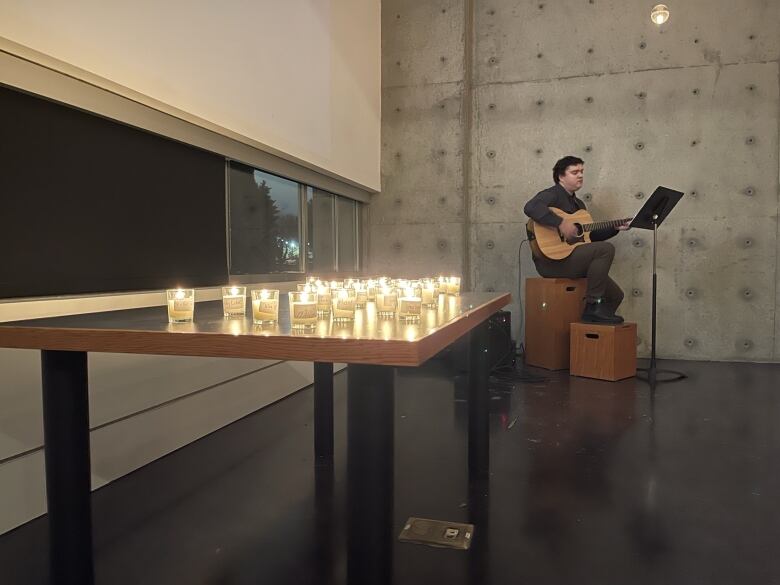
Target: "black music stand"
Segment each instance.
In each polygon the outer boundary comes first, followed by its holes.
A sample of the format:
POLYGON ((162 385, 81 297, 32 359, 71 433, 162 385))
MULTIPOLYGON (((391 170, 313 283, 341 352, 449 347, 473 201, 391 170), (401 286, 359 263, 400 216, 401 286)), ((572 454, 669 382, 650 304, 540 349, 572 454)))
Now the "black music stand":
POLYGON ((656 383, 678 381, 688 376, 680 372, 668 370, 658 370, 656 366, 656 317, 657 305, 656 301, 657 287, 656 257, 657 229, 681 198, 684 193, 659 186, 630 223, 629 227, 652 230, 653 234, 652 292, 652 326, 651 358, 649 368, 638 368, 637 377, 648 382, 653 388, 656 383), (672 374, 669 378, 658 380, 657 374, 672 374))

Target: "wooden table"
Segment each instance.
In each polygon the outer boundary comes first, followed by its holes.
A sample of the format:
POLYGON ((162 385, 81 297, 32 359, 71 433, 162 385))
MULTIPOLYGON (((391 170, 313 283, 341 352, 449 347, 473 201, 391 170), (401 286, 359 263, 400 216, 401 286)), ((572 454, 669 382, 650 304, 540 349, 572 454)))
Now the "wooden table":
POLYGON ((87 352, 97 352, 314 361, 315 373, 315 454, 318 464, 330 465, 333 459, 333 363, 348 363, 348 463, 350 511, 366 525, 375 526, 373 534, 352 535, 349 539, 357 549, 349 574, 382 574, 386 557, 376 556, 377 540, 386 539, 392 522, 394 367, 417 367, 463 336, 469 335, 469 416, 468 457, 470 478, 486 478, 489 468, 487 319, 511 301, 508 293, 467 293, 459 297, 441 296, 437 309, 424 309, 419 323, 377 319, 373 303, 358 311, 354 322, 341 324, 322 319, 314 330, 299 332, 290 328, 286 299, 282 299, 279 324, 270 327, 254 325, 250 318, 224 319, 220 301, 196 304, 194 323, 168 324, 166 306, 0 323, 0 347, 41 350, 45 453, 52 583, 87 585, 94 582, 90 496, 90 463, 87 352))

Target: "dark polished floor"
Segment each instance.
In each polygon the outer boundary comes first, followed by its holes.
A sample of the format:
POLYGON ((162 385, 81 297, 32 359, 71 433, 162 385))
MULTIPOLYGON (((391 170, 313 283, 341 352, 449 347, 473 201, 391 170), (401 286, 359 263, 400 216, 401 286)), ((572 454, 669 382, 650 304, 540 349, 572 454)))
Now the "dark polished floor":
MULTIPOLYGON (((466 468, 464 381, 437 361, 420 370, 398 370, 396 397, 394 517, 393 534, 397 536, 409 515, 476 523, 474 546, 467 553, 393 541, 385 552, 393 566, 392 583, 401 584, 742 584, 780 585, 780 365, 687 362, 663 363, 689 373, 688 380, 651 389, 640 381, 600 382, 535 370, 547 378, 536 383, 499 384, 491 396, 491 476, 487 483, 469 486, 466 468)), ((307 389, 235 423, 95 492, 93 500, 97 582, 102 585, 249 584, 338 584, 347 582, 346 374, 336 376, 336 464, 315 471, 312 453, 312 389, 307 389)), ((0 537, 0 584, 33 585, 47 583, 45 517, 0 537)))

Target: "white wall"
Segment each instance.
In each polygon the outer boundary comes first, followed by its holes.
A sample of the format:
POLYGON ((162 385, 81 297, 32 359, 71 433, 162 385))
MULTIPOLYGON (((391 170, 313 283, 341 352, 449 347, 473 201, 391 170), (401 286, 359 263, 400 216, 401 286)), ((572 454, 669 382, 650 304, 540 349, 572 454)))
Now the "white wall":
POLYGON ((380 0, 264 0, 216 2, 186 0, 121 2, 78 0, 72 2, 5 0, 0 4, 0 36, 119 84, 257 142, 283 157, 305 162, 373 191, 379 190, 380 114, 380 0))

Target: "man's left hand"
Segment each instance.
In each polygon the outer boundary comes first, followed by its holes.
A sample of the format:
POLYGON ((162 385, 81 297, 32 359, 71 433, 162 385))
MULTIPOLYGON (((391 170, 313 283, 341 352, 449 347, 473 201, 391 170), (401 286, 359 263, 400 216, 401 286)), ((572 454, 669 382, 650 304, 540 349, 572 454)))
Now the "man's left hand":
POLYGON ((616 229, 619 231, 625 231, 630 229, 630 221, 632 220, 629 220, 629 221, 625 223, 618 226, 617 227, 616 229))

